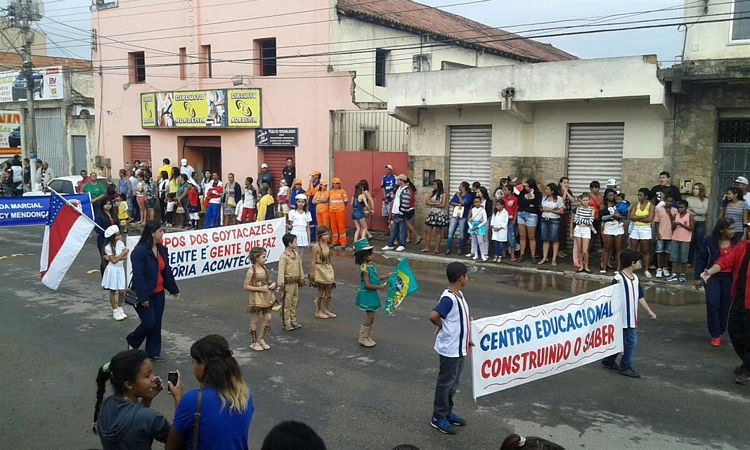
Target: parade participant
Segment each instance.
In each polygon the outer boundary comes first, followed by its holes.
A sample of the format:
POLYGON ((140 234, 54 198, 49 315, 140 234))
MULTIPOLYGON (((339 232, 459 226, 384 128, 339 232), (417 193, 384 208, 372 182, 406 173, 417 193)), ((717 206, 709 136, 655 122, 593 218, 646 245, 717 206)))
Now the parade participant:
POLYGON ((206 212, 205 214, 203 228, 210 228, 219 226, 221 213, 221 202, 223 194, 223 188, 217 172, 213 172, 212 175, 212 179, 206 186, 204 201, 206 205, 206 212))
POLYGON ((473 205, 468 220, 469 226, 468 231, 471 237, 471 253, 466 256, 478 261, 481 256, 482 261, 488 261, 488 247, 486 227, 488 220, 485 209, 481 204, 482 200, 480 196, 474 197, 473 205))
POLYGON ((346 247, 347 243, 346 226, 346 206, 349 200, 346 192, 341 186, 341 179, 335 176, 331 181, 332 186, 329 195, 329 209, 331 236, 331 242, 334 247, 338 246, 342 249, 346 247))
POLYGON ((332 290, 335 286, 335 276, 331 260, 331 253, 329 245, 330 239, 330 230, 325 226, 319 226, 317 232, 317 244, 312 247, 312 257, 310 273, 311 279, 311 286, 317 287, 317 294, 315 300, 315 317, 322 319, 335 318, 337 315, 330 311, 331 294, 332 290))
POLYGON ((450 262, 446 269, 446 273, 449 285, 443 292, 437 306, 430 312, 429 320, 436 328, 434 349, 438 353, 440 362, 434 397, 433 412, 430 425, 443 433, 456 434, 455 426, 463 426, 467 424, 465 420, 453 413, 453 397, 457 390, 463 367, 471 345, 469 328, 470 314, 467 302, 461 290, 467 286, 469 281, 468 268, 460 262, 450 262))
POLYGON ((282 170, 282 179, 286 181, 287 186, 293 186, 293 181, 296 176, 296 170, 293 158, 289 157, 286 160, 286 164, 282 170))
POLYGON ((311 238, 315 239, 316 235, 316 228, 318 224, 317 213, 317 205, 313 202, 316 192, 320 189, 322 181, 320 172, 316 170, 313 170, 310 175, 306 194, 308 198, 308 208, 313 220, 311 227, 311 238))
MULTIPOLYGON (((314 195, 312 202, 312 206, 314 206, 317 226, 320 227, 325 226, 327 229, 330 225, 329 200, 330 192, 328 189, 328 180, 321 180, 319 186, 314 195)), ((311 216, 313 209, 311 206, 311 216)))
POLYGON ((382 188, 383 192, 382 211, 382 215, 385 220, 387 225, 390 225, 391 213, 391 203, 394 201, 397 182, 396 178, 393 174, 393 166, 388 163, 385 167, 385 174, 382 178, 380 187, 382 188))
POLYGON ((290 201, 289 194, 290 190, 285 179, 281 179, 279 190, 276 197, 277 211, 277 216, 282 217, 287 215, 290 209, 289 202, 290 201))
POLYGON ((310 242, 310 224, 312 220, 311 214, 307 210, 307 198, 305 194, 301 193, 297 195, 295 203, 295 209, 291 210, 287 218, 289 225, 290 233, 297 236, 296 247, 301 258, 303 255, 303 249, 309 246, 310 242))
POLYGON ((258 246, 251 249, 249 256, 252 264, 251 268, 247 271, 243 286, 244 290, 250 292, 247 311, 250 315, 250 327, 251 343, 250 348, 255 351, 261 351, 270 349, 270 346, 265 342, 264 338, 270 328, 272 307, 276 301, 273 292, 276 288, 276 283, 271 281, 270 277, 265 267, 267 256, 267 250, 258 246), (257 334, 257 328, 258 320, 263 317, 263 328, 259 337, 257 334))
POLYGON ((129 251, 120 238, 120 231, 118 225, 111 225, 105 230, 104 235, 106 239, 103 258, 106 261, 107 265, 104 271, 101 284, 102 288, 109 291, 109 299, 112 310, 112 317, 118 321, 123 320, 128 317, 122 309, 126 285, 126 277, 123 262, 127 257, 129 251))
POLYGON ((594 232, 593 228, 594 214, 593 208, 588 205, 589 198, 587 194, 581 194, 578 199, 578 206, 573 220, 574 226, 570 237, 575 239, 578 245, 581 261, 581 268, 576 271, 581 272, 591 273, 589 266, 589 252, 590 248, 589 243, 594 232))
POLYGON ((149 221, 144 228, 139 241, 131 254, 132 278, 132 287, 137 294, 138 304, 135 308, 141 322, 139 326, 127 336, 126 340, 131 347, 138 348, 146 340, 146 351, 151 359, 157 361, 164 361, 161 357, 161 330, 162 318, 165 306, 165 289, 171 293, 176 299, 180 299, 180 292, 173 276, 169 261, 169 253, 167 248, 161 244, 164 232, 158 221, 149 221))
POLYGON ((227 178, 228 182, 224 185, 223 190, 222 202, 224 219, 224 226, 237 224, 236 212, 237 208, 237 204, 241 201, 242 191, 241 186, 235 182, 235 178, 233 173, 228 173, 227 178))
POLYGON ((452 254, 454 237, 457 232, 459 235, 458 255, 463 254, 465 243, 465 231, 466 223, 473 201, 473 197, 470 191, 468 182, 465 181, 460 183, 458 190, 453 196, 448 204, 451 211, 451 218, 449 223, 445 255, 452 254))
MULTIPOLYGON (((294 209, 297 196, 300 194, 307 195, 307 191, 302 187, 302 179, 293 179, 291 185, 292 187, 289 194, 288 201, 289 205, 288 206, 292 209, 294 209)), ((313 201, 311 197, 308 201, 309 202, 313 201)))
POLYGON ((277 285, 282 297, 282 322, 284 331, 291 331, 295 329, 302 328, 296 319, 296 315, 299 295, 299 288, 304 287, 304 273, 301 260, 301 255, 297 252, 298 244, 298 238, 295 234, 289 233, 284 235, 282 239, 285 249, 282 253, 279 260, 277 285))
POLYGON ((241 220, 242 223, 248 223, 256 221, 256 206, 258 195, 257 191, 253 186, 253 177, 247 177, 246 176, 242 202, 243 206, 241 220))
POLYGON ((728 328, 729 336, 735 351, 743 363, 735 369, 735 383, 744 384, 750 383, 750 284, 747 279, 750 275, 750 241, 744 240, 738 243, 727 253, 721 256, 715 264, 701 274, 703 281, 708 282, 712 277, 720 272, 731 271, 732 277, 731 297, 732 303, 730 309, 728 321, 728 328))
POLYGON ((673 219, 673 231, 670 252, 670 260, 673 265, 673 274, 665 280, 671 282, 679 281, 684 283, 686 279, 685 271, 688 260, 690 244, 694 227, 693 215, 688 210, 688 202, 684 200, 679 200, 677 208, 677 213, 673 219))
POLYGON ((705 289, 707 320, 707 324, 710 336, 710 345, 718 348, 721 344, 721 338, 726 330, 731 302, 732 275, 731 270, 722 270, 704 283, 700 276, 702 272, 713 266, 718 259, 731 251, 734 234, 734 224, 731 220, 723 219, 718 219, 710 236, 705 237, 697 251, 694 276, 696 290, 703 285, 705 289))
MULTIPOLYGON (((165 388, 162 380, 153 373, 153 364, 146 352, 139 350, 127 350, 117 354, 108 362, 99 368, 96 379, 97 389, 93 429, 98 435, 105 450, 134 449, 150 449, 154 440, 165 443, 170 430, 170 424, 166 417, 150 407, 152 400, 165 388), (102 401, 108 379, 113 387, 114 395, 108 397, 102 401)), ((176 386, 167 386, 174 398, 176 404, 185 388, 179 382, 176 386)))
POLYGON ((229 449, 248 450, 249 429, 254 411, 253 397, 243 379, 240 367, 224 337, 213 333, 198 340, 190 348, 194 375, 201 387, 174 398, 178 401, 172 428, 169 433, 166 445, 166 450, 197 449, 229 449))
POLYGON ((193 175, 195 174, 195 171, 193 167, 189 165, 187 159, 183 158, 181 159, 180 174, 184 174, 187 175, 188 179, 193 179, 193 175))
POLYGON ((376 345, 375 341, 371 338, 371 334, 374 321, 375 313, 381 306, 379 296, 377 291, 386 289, 386 284, 383 283, 391 274, 379 276, 373 261, 373 247, 369 244, 368 239, 364 238, 354 242, 354 262, 359 268, 360 286, 356 298, 356 306, 366 314, 364 323, 360 326, 358 341, 359 345, 368 348, 374 347, 376 345))
POLYGON ((652 233, 651 224, 654 218, 654 206, 648 200, 649 191, 646 187, 638 190, 638 201, 630 207, 629 218, 633 223, 633 227, 629 235, 630 239, 630 250, 639 250, 643 257, 643 268, 646 279, 653 278, 648 269, 651 249, 652 233))
POLYGON ((504 248, 508 240, 508 230, 509 216, 506 209, 504 200, 501 198, 495 202, 496 208, 491 220, 490 226, 492 229, 492 240, 494 244, 495 263, 501 263, 505 253, 504 248))
POLYGON ((623 354, 619 364, 616 361, 617 353, 602 359, 602 363, 607 369, 618 370, 619 374, 633 378, 640 378, 640 376, 632 367, 637 344, 637 323, 638 305, 644 308, 652 320, 656 319, 656 315, 651 309, 645 299, 643 291, 635 272, 641 268, 642 255, 637 251, 626 249, 620 253, 620 265, 622 270, 613 277, 612 284, 617 286, 622 311, 623 345, 623 354))
POLYGON ((261 163, 261 171, 258 177, 258 182, 259 186, 263 184, 268 184, 269 193, 273 194, 272 191, 274 184, 274 178, 273 174, 269 171, 269 167, 267 163, 261 163))
POLYGON ((443 229, 450 223, 450 218, 445 209, 447 204, 447 195, 444 191, 443 180, 437 179, 432 182, 432 190, 424 204, 430 208, 425 221, 425 243, 424 247, 421 251, 426 253, 430 251, 432 235, 434 234, 436 242, 433 253, 438 255, 443 235, 443 229))
POLYGON ((270 186, 264 183, 260 187, 259 193, 261 197, 258 201, 257 206, 257 221, 271 220, 275 218, 274 199, 270 193, 270 186))

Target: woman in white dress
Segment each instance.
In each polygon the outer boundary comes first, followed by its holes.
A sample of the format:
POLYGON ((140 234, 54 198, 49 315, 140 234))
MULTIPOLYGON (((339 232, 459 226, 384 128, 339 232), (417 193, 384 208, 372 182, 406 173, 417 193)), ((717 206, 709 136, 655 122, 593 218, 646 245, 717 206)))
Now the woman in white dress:
POLYGON ((126 276, 123 261, 127 258, 128 250, 119 238, 120 232, 118 225, 112 225, 106 229, 104 234, 106 239, 103 258, 108 262, 102 278, 102 287, 109 291, 109 299, 113 312, 112 314, 114 319, 119 321, 128 317, 122 309, 126 287, 126 276))
POLYGON ((289 225, 290 233, 295 235, 297 238, 298 253, 300 258, 302 258, 304 248, 310 245, 310 225, 312 221, 311 213, 307 209, 307 198, 305 194, 298 194, 295 198, 296 209, 290 210, 287 217, 289 225))

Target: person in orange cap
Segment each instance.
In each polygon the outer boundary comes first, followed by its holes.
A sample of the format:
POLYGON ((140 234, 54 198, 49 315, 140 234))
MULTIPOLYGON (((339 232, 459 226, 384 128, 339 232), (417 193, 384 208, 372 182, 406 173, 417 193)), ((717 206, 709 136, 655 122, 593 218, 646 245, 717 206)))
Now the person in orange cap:
POLYGON ((320 180, 319 185, 315 191, 311 205, 315 207, 316 218, 316 222, 319 227, 324 226, 330 229, 329 202, 330 191, 328 189, 328 180, 320 180))
POLYGON ((329 211, 332 235, 331 238, 333 246, 346 247, 347 243, 346 230, 346 206, 348 202, 348 197, 346 191, 341 188, 341 179, 335 176, 331 181, 331 188, 329 196, 329 211))
POLYGON ((312 222, 310 225, 310 231, 311 239, 316 239, 316 234, 318 221, 317 216, 317 205, 315 205, 313 201, 316 193, 320 188, 321 182, 321 174, 318 170, 313 170, 310 175, 310 179, 308 183, 306 194, 308 198, 308 209, 312 217, 312 222))
POLYGON ((296 199, 297 195, 301 194, 306 195, 306 190, 302 186, 302 180, 298 178, 295 178, 292 183, 292 188, 290 192, 289 204, 291 209, 294 209, 296 206, 296 199))

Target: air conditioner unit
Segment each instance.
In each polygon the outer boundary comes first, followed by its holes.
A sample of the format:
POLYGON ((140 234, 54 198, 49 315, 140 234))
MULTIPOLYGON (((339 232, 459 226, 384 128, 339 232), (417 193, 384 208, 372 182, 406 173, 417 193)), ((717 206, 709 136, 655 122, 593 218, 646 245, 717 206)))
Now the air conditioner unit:
POLYGON ((104 160, 104 164, 107 169, 111 169, 111 158, 105 158, 104 160))
POLYGON ((72 113, 74 117, 86 118, 90 118, 94 116, 94 111, 93 107, 89 107, 82 105, 72 105, 72 113))
POLYGON ((104 157, 100 155, 96 155, 94 158, 94 165, 97 167, 104 167, 104 157))

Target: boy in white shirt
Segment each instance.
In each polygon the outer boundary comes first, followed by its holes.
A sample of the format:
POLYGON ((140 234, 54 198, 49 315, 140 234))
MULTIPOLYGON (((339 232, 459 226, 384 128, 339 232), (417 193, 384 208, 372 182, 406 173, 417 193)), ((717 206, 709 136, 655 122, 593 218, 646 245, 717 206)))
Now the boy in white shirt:
POLYGON ((505 208, 505 204, 504 200, 500 199, 495 202, 495 212, 492 217, 490 224, 493 232, 492 235, 492 240, 494 244, 495 263, 501 263, 505 250, 505 244, 507 243, 508 237, 507 228, 509 219, 509 215, 505 208))

